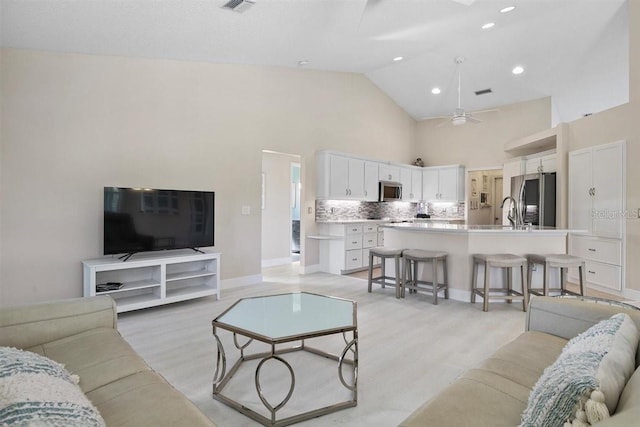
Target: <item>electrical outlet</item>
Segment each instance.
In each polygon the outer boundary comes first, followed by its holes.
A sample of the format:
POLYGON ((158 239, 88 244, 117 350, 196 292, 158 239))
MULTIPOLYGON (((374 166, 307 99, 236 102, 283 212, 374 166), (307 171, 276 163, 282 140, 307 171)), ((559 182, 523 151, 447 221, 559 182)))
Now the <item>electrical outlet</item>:
POLYGON ((243 205, 242 208, 242 215, 250 215, 250 210, 251 212, 250 206, 246 205, 243 205))

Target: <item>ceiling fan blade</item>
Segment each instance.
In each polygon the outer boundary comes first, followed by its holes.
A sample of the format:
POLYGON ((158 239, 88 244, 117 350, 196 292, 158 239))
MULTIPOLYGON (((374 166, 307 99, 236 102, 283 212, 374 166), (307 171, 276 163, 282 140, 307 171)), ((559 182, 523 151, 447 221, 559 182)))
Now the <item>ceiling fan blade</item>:
POLYGON ((466 118, 467 122, 476 123, 482 123, 482 120, 477 119, 469 115, 467 115, 466 118))
POLYGON ((471 6, 476 0, 451 0, 457 3, 459 3, 467 6, 471 6))

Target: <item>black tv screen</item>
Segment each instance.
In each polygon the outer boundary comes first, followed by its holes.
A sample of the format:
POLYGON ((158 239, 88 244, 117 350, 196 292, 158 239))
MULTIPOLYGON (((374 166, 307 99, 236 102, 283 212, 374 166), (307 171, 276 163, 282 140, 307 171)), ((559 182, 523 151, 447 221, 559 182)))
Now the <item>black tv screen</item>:
POLYGON ((214 218, 215 192, 195 191, 104 187, 104 254, 117 254, 176 249, 214 246, 214 218))

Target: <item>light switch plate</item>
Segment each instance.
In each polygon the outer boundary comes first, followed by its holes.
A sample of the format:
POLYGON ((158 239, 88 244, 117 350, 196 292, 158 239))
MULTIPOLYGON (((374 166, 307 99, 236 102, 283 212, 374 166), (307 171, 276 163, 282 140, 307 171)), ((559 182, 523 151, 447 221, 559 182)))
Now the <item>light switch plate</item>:
POLYGON ((250 210, 251 212, 250 206, 246 205, 243 205, 242 208, 242 215, 250 215, 250 210))

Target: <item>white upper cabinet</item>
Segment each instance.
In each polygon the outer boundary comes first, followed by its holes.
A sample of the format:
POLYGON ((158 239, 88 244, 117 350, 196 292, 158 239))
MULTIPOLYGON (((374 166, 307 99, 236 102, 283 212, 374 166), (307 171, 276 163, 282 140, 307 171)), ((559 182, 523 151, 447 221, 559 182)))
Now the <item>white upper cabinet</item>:
POLYGON ((422 169, 422 199, 426 201, 449 201, 453 202, 464 201, 465 196, 464 191, 464 185, 465 179, 464 174, 465 168, 459 165, 451 165, 453 166, 431 167, 422 169))
POLYGON ((377 201, 378 197, 379 187, 378 189, 379 179, 378 181, 379 166, 377 162, 365 161, 364 164, 364 201, 377 201))
POLYGON ((400 181, 402 185, 402 200, 405 201, 417 202, 421 200, 422 196, 422 170, 420 169, 408 167, 403 167, 400 171, 400 181))
POLYGON ((548 155, 524 159, 525 170, 524 174, 532 174, 546 172, 556 172, 557 168, 556 163, 556 153, 548 155))
POLYGON ((329 153, 319 153, 317 156, 318 177, 317 184, 317 198, 322 199, 349 200, 365 200, 365 160, 329 153))
POLYGON ((388 164, 384 164, 380 163, 379 166, 379 174, 378 176, 380 181, 385 181, 400 182, 401 179, 400 174, 400 167, 398 166, 388 164))
POLYGON ((622 237, 624 214, 624 142, 618 142, 569 152, 569 226, 574 229, 587 229, 593 236, 618 238, 622 237))

